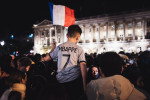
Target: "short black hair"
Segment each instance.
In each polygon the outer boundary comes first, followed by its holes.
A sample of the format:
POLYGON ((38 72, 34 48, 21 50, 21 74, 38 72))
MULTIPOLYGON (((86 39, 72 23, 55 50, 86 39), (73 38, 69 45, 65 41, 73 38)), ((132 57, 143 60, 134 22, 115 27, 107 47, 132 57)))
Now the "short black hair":
POLYGON ((42 57, 46 57, 46 54, 42 54, 42 57))
POLYGON ((115 52, 107 52, 103 54, 102 55, 100 59, 100 67, 102 71, 106 77, 116 75, 120 75, 121 74, 122 66, 122 60, 120 56, 115 52))
POLYGON ((150 51, 144 51, 138 58, 138 65, 141 70, 150 70, 150 51))
POLYGON ((68 34, 67 32, 68 37, 74 37, 78 34, 77 33, 81 35, 82 31, 80 27, 77 25, 70 25, 68 28, 68 34))
POLYGON ((19 59, 20 65, 23 66, 28 67, 26 66, 31 66, 32 62, 32 60, 28 57, 23 57, 19 59))
POLYGON ((8 100, 21 100, 21 93, 16 91, 11 91, 8 96, 8 100))
POLYGON ((143 89, 147 91, 146 92, 150 93, 150 84, 149 86, 150 82, 149 78, 150 76, 150 51, 144 51, 138 58, 138 67, 140 68, 142 75, 144 85, 143 89))

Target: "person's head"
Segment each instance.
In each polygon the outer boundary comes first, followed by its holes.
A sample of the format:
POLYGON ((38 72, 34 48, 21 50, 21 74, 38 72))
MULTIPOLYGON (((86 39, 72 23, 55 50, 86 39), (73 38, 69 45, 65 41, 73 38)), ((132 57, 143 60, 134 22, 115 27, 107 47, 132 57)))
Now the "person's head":
POLYGON ((68 27, 68 31, 67 35, 68 39, 74 39, 76 44, 79 42, 80 36, 82 32, 81 28, 77 25, 71 25, 68 27))
POLYGON ((11 86, 15 83, 20 83, 25 84, 27 80, 27 76, 25 75, 26 74, 16 69, 12 69, 9 77, 8 78, 9 86, 11 86))
POLYGON ((122 72, 122 67, 123 69, 122 64, 122 59, 121 58, 117 53, 113 52, 107 52, 103 54, 100 59, 100 65, 99 65, 101 70, 105 77, 106 76, 107 77, 115 75, 120 75, 122 72))
POLYGON ((46 54, 42 54, 42 61, 46 61, 46 54))
POLYGON ((9 93, 8 100, 21 100, 21 93, 16 91, 12 91, 9 93))
POLYGON ((144 51, 138 58, 138 62, 137 60, 138 64, 138 65, 141 71, 143 79, 144 85, 144 89, 148 92, 150 93, 150 84, 149 86, 150 82, 149 78, 150 76, 150 51, 144 51))
POLYGON ((26 57, 21 57, 23 58, 18 59, 18 70, 23 71, 21 72, 25 72, 29 71, 30 67, 32 63, 32 60, 30 58, 26 57))
POLYGON ((143 85, 143 81, 141 73, 138 67, 134 65, 128 65, 124 70, 122 74, 123 76, 130 80, 131 83, 135 85, 133 86, 141 87, 142 89, 143 85))
POLYGON ((94 66, 93 65, 91 71, 92 69, 92 75, 96 80, 99 76, 99 72, 98 67, 94 66))
POLYGON ((144 51, 138 58, 138 66, 139 66, 141 70, 150 70, 150 51, 144 51))
POLYGON ((35 63, 40 62, 42 57, 41 56, 40 54, 36 53, 33 58, 35 63))

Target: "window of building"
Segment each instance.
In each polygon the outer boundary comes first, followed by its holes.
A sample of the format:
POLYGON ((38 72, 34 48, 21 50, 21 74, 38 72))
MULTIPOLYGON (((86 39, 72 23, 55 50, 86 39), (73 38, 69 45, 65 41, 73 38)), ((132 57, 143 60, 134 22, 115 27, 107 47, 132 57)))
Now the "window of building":
POLYGON ((48 38, 47 40, 47 44, 49 47, 50 43, 50 40, 48 38))
POLYGON ((120 29, 123 29, 123 24, 121 24, 119 25, 120 29))
POLYGON ((132 23, 129 23, 128 26, 128 28, 132 28, 132 23))
POLYGON ((44 34, 44 32, 42 32, 42 37, 44 34))
POLYGON ((55 42, 55 39, 52 39, 53 42, 55 42))
POLYGON ((150 27, 150 21, 147 21, 147 27, 150 27))
POLYGON ((112 25, 111 28, 111 30, 115 30, 115 25, 112 25))
POLYGON ((49 31, 47 31, 47 36, 49 36, 49 31))
POLYGON ((132 36, 131 32, 129 35, 128 33, 128 37, 132 37, 132 36))
POLYGON ((59 27, 57 30, 57 33, 60 33, 61 31, 59 27))
POLYGON ((42 40, 42 45, 44 45, 44 40, 42 40))
POLYGON ((53 29, 52 31, 52 37, 56 36, 55 35, 55 31, 53 29))
POLYGON ((90 27, 89 32, 91 32, 91 28, 90 27))
POLYGON ((140 28, 141 26, 141 22, 137 22, 137 27, 140 28))

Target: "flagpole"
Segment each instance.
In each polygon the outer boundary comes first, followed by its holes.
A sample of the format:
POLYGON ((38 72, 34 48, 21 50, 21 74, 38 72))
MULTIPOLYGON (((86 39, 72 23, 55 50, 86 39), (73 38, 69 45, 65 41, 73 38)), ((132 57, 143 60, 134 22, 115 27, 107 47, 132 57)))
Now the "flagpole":
MULTIPOLYGON (((56 25, 54 26, 55 30, 55 41, 57 44, 57 32, 56 25)), ((54 42, 54 41, 53 40, 53 42, 54 42)))

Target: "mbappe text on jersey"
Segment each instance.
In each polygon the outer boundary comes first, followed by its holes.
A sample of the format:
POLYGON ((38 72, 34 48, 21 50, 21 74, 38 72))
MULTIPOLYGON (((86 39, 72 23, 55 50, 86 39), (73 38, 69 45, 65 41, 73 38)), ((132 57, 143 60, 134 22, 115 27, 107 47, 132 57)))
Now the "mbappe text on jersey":
POLYGON ((76 53, 77 49, 78 48, 71 47, 67 47, 63 46, 58 48, 60 49, 58 50, 65 51, 70 51, 76 53))

